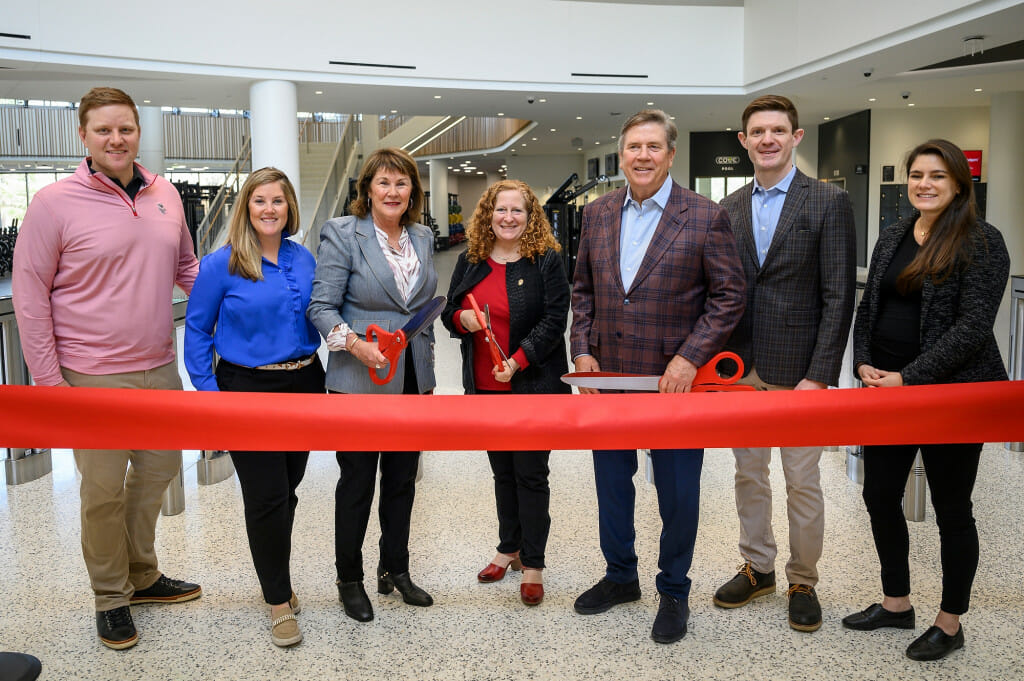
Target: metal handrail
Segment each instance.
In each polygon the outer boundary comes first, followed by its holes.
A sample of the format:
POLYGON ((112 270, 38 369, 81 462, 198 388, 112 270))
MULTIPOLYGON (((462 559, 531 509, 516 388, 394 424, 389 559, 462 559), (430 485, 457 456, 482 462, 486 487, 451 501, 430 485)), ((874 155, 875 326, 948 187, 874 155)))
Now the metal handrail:
POLYGON ((325 180, 315 207, 311 215, 303 221, 303 225, 301 243, 314 252, 319 239, 319 227, 338 212, 340 203, 347 192, 347 179, 354 174, 359 149, 358 128, 353 117, 349 119, 334 153, 328 174, 325 180))
POLYGON ((228 210, 232 198, 238 194, 242 170, 251 162, 251 136, 246 138, 230 172, 221 186, 210 205, 210 209, 197 229, 198 255, 202 257, 211 251, 222 233, 228 218, 228 210))

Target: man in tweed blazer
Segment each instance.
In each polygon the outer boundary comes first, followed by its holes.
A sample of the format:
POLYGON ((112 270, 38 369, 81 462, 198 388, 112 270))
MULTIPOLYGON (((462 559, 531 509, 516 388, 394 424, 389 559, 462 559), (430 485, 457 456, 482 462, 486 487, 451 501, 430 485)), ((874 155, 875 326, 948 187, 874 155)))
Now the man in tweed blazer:
MULTIPOLYGON (((677 185, 668 174, 675 154, 676 127, 663 111, 646 110, 632 116, 624 125, 619 140, 620 164, 629 186, 605 195, 585 208, 572 299, 571 351, 577 371, 608 371, 660 375, 660 392, 688 392, 698 368, 721 350, 742 314, 744 301, 743 274, 726 213, 714 203, 677 185)), ((659 643, 671 643, 685 636, 688 616, 689 571, 697 528, 702 449, 673 449, 652 451, 655 481, 663 525, 656 587, 662 596, 651 635, 659 643)), ((598 500, 600 544, 607 564, 605 577, 576 600, 575 609, 579 614, 595 614, 640 598, 633 518, 635 491, 632 479, 638 468, 636 450, 594 450, 593 455, 598 500)))
MULTIPOLYGON (((793 103, 783 96, 767 95, 754 100, 744 110, 739 138, 755 167, 755 180, 722 200, 728 212, 746 277, 748 303, 743 317, 728 346, 742 357, 747 374, 742 381, 762 390, 821 389, 837 384, 853 311, 855 291, 855 223, 847 192, 803 175, 792 163, 793 151, 803 136, 793 103)), ((819 473, 820 447, 781 447, 781 461, 787 485, 790 555, 787 565, 790 627, 800 631, 815 631, 821 626, 821 610, 814 587, 818 581, 817 563, 822 553, 824 506, 819 473)), ((772 503, 769 479, 770 447, 733 449, 736 461, 735 490, 741 531, 739 547, 744 563, 738 574, 715 593, 714 604, 726 608, 737 608, 760 596, 775 592, 776 545, 771 526, 772 503)))

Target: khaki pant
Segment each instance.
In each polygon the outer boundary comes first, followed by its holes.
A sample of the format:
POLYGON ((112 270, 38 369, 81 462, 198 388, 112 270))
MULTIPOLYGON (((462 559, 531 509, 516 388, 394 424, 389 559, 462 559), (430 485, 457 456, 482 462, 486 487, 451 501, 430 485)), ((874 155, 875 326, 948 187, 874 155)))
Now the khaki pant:
MULTIPOLYGON (((821 556, 824 530, 824 501, 820 483, 819 463, 823 446, 807 447, 780 447, 781 460, 786 481, 790 547, 790 558, 786 566, 786 575, 791 584, 817 585, 818 580, 817 563, 821 556)), ((769 480, 771 447, 755 448, 733 448, 736 461, 735 485, 736 503, 741 531, 739 546, 741 555, 752 564, 754 570, 765 573, 774 570, 777 548, 772 528, 772 492, 769 480)), ((759 390, 791 390, 793 386, 781 386, 764 383, 753 368, 748 375, 738 382, 754 386, 759 390)))
MULTIPOLYGON (((181 452, 149 450, 76 450, 73 455, 81 475, 81 536, 83 555, 94 592, 96 611, 105 611, 127 605, 134 591, 150 587, 160 577, 154 545, 156 524, 166 486, 181 468, 181 452)), ((152 389, 182 389, 175 361, 150 370, 96 376, 78 373, 65 368, 61 370, 66 381, 76 387, 152 389)))

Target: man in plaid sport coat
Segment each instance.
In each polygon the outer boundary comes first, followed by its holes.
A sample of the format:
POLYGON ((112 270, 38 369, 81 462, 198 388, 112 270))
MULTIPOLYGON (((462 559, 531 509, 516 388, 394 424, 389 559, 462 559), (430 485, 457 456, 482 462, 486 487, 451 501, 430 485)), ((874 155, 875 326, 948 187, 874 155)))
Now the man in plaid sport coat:
MULTIPOLYGON (((720 206, 676 184, 668 174, 675 154, 676 127, 663 111, 645 109, 625 121, 619 140, 620 164, 629 186, 606 194, 586 207, 574 279, 571 351, 577 371, 605 371, 660 375, 660 392, 688 392, 698 368, 722 349, 744 310, 744 278, 726 213, 720 206)), ((688 617, 689 571, 697 528, 702 449, 653 450, 651 454, 663 526, 656 584, 661 601, 650 636, 659 643, 671 643, 685 636, 688 617)), ((594 450, 593 455, 598 501, 600 543, 607 565, 604 578, 577 599, 574 607, 579 614, 595 614, 640 598, 633 517, 635 492, 632 478, 638 469, 637 450, 594 450)))
MULTIPOLYGON (((848 194, 832 185, 806 177, 792 164, 793 151, 803 136, 793 103, 785 97, 769 95, 753 100, 744 111, 739 138, 755 167, 755 180, 722 200, 728 211, 746 277, 747 308, 727 347, 741 355, 748 373, 742 381, 762 390, 821 389, 837 384, 854 306, 856 258, 854 215, 848 194)), ((787 485, 790 555, 786 568, 789 587, 788 622, 793 629, 810 632, 821 627, 821 610, 814 587, 818 581, 817 562, 822 554, 824 506, 819 473, 820 447, 781 447, 781 461, 787 485)), ((760 596, 775 592, 776 545, 771 526, 772 504, 769 471, 771 446, 755 448, 736 448, 735 494, 741 529, 739 549, 744 561, 737 575, 716 592, 713 603, 724 608, 737 608, 760 596)))

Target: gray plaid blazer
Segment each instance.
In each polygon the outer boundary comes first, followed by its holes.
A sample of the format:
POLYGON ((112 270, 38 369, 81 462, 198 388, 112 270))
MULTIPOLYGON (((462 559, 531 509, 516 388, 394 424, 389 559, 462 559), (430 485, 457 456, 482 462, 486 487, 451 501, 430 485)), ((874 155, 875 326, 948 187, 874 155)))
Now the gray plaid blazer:
POLYGON ((747 305, 744 314, 727 347, 742 356, 747 374, 754 367, 764 382, 792 387, 805 377, 831 385, 837 385, 855 303, 856 251, 854 214, 848 194, 835 186, 810 178, 797 170, 785 200, 775 232, 763 265, 759 265, 752 227, 751 198, 753 182, 726 196, 721 205, 728 211, 746 279, 747 305))

